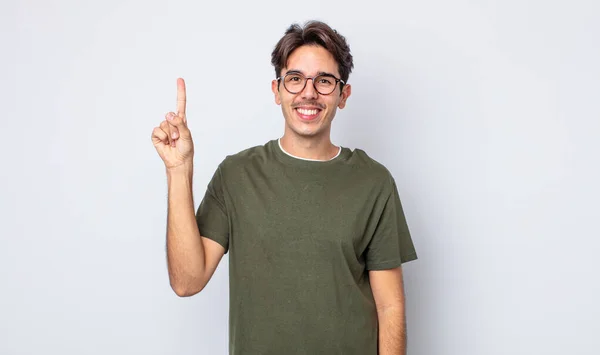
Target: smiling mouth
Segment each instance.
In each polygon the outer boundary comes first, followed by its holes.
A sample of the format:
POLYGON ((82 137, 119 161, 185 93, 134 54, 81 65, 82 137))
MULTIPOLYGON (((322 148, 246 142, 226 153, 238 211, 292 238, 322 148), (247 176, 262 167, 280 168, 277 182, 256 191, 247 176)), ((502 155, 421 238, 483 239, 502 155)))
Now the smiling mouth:
POLYGON ((318 116, 321 111, 321 109, 313 108, 309 109, 305 108, 296 108, 295 110, 300 118, 304 120, 313 120, 318 116))

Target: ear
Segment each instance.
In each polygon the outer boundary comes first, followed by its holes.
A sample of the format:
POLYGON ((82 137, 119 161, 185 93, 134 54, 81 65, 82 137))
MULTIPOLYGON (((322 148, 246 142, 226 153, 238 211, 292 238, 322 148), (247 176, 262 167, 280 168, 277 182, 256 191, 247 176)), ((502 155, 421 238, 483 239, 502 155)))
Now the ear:
POLYGON ((339 108, 342 109, 344 108, 346 104, 346 100, 348 99, 351 94, 351 85, 349 84, 345 84, 342 90, 341 97, 340 101, 338 105, 339 108))
POLYGON ((275 103, 278 105, 282 104, 281 103, 281 99, 279 89, 279 81, 275 80, 273 80, 272 83, 272 91, 275 97, 275 103))

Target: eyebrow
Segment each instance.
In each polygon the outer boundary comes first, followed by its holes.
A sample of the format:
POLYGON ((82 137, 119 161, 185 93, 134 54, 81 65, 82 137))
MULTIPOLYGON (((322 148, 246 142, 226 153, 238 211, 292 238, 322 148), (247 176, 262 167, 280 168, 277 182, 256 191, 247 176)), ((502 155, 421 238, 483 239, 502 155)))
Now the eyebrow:
MULTIPOLYGON (((295 69, 291 69, 287 71, 286 74, 301 74, 305 76, 306 76, 301 70, 295 69)), ((326 76, 336 78, 336 76, 331 73, 321 71, 317 73, 317 76, 321 75, 322 76, 326 76)))

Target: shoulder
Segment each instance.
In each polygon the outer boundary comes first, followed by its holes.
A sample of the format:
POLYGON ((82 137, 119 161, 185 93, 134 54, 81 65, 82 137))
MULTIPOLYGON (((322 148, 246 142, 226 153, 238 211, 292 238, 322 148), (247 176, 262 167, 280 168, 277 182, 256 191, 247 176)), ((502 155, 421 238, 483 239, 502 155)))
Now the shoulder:
POLYGON ((243 169, 249 165, 264 162, 269 158, 270 154, 269 147, 268 148, 269 142, 267 143, 250 147, 233 154, 227 155, 223 160, 219 166, 220 170, 230 171, 239 169, 243 169))
POLYGON ((355 148, 352 153, 352 156, 349 161, 357 172, 358 173, 366 176, 381 183, 388 185, 394 185, 394 179, 389 169, 382 163, 371 156, 364 150, 359 148, 355 148))

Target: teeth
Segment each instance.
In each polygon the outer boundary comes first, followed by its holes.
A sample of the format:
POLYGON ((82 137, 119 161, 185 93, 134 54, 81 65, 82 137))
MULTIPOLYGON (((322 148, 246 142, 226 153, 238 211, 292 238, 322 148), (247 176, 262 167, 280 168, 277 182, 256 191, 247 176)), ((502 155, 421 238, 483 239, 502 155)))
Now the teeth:
POLYGON ((298 108, 298 112, 304 115, 309 115, 309 116, 318 114, 316 113, 319 111, 315 109, 310 110, 306 109, 298 108))

